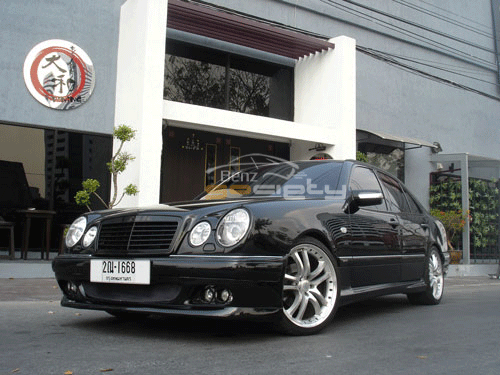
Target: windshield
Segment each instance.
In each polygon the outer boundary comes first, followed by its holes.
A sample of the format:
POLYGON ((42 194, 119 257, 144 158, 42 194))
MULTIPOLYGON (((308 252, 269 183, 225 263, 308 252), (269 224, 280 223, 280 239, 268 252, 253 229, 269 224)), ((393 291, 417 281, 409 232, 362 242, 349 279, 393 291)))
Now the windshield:
POLYGON ((198 199, 223 199, 269 197, 281 197, 289 199, 336 199, 342 197, 343 190, 337 186, 340 174, 342 163, 338 162, 312 161, 308 162, 288 162, 257 167, 239 172, 211 187, 207 188, 207 192, 198 199))

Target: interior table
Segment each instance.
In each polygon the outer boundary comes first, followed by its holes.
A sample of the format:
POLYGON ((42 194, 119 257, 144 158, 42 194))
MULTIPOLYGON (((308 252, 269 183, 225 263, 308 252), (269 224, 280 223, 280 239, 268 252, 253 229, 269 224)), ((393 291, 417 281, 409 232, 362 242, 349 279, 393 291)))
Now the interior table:
MULTIPOLYGON (((27 259, 28 248, 29 244, 29 239, 31 227, 31 219, 40 219, 44 221, 45 225, 45 245, 46 259, 49 260, 49 256, 50 248, 52 220, 56 212, 47 210, 34 210, 28 209, 26 210, 18 210, 17 212, 24 216, 23 238, 22 242, 21 253, 21 259, 27 259)), ((42 245, 41 254, 41 259, 45 258, 44 257, 44 249, 42 245)))

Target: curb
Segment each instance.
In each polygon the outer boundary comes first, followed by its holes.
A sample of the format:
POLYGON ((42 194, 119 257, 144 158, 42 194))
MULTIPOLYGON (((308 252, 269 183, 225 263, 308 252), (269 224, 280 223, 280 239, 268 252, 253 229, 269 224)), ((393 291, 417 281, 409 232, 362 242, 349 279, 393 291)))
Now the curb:
POLYGON ((41 261, 23 260, 17 261, 0 261, 0 279, 8 279, 12 278, 17 279, 48 278, 54 278, 55 276, 52 270, 52 261, 41 261))

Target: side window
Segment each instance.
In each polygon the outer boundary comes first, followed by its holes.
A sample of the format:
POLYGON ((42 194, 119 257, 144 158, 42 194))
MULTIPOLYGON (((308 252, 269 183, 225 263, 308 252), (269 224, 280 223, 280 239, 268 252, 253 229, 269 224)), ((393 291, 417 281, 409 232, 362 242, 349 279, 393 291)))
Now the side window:
MULTIPOLYGON (((355 167, 351 174, 349 186, 350 190, 369 190, 382 192, 380 184, 376 176, 373 171, 367 168, 363 167, 355 167)), ((387 211, 387 207, 385 201, 383 201, 382 204, 375 206, 370 206, 369 209, 373 209, 379 211, 387 211)))
POLYGON ((420 206, 413 196, 411 195, 407 189, 403 186, 403 188, 405 192, 411 213, 418 214, 422 214, 422 210, 420 206))
POLYGON ((390 211, 397 212, 409 212, 408 204, 406 200, 405 195, 398 181, 387 175, 383 173, 377 173, 385 189, 386 193, 386 198, 389 205, 390 211))

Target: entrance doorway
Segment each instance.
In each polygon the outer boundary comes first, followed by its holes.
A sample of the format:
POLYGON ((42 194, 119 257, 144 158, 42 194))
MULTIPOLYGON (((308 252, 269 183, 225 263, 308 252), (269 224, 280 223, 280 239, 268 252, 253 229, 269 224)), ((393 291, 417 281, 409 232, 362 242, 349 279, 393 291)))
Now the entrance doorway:
POLYGON ((168 126, 163 127, 163 142, 160 195, 160 203, 178 201, 191 200, 201 193, 206 188, 230 173, 234 173, 249 166, 241 164, 240 160, 245 160, 244 156, 252 154, 256 163, 263 162, 265 155, 289 160, 290 154, 290 146, 286 143, 276 142, 222 134, 168 126))

